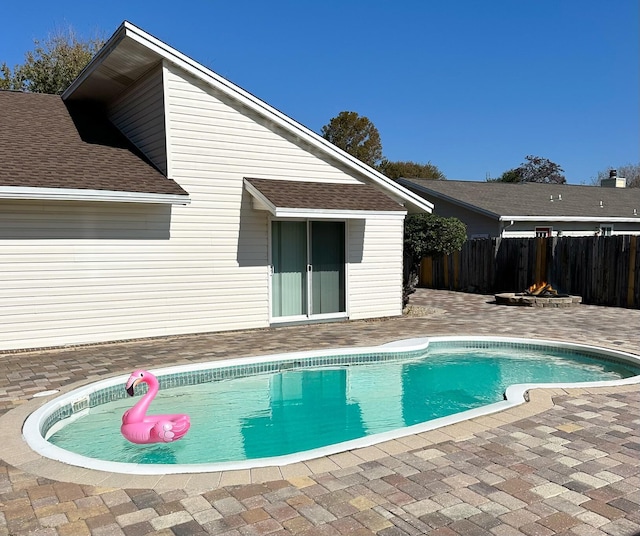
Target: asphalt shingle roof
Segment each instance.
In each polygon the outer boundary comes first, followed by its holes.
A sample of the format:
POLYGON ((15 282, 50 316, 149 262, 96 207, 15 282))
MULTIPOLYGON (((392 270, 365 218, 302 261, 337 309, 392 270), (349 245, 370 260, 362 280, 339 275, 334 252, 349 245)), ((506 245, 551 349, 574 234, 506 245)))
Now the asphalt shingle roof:
POLYGON ((0 186, 99 190, 178 195, 189 195, 176 182, 166 177, 145 158, 107 119, 98 106, 85 103, 65 103, 59 96, 53 95, 7 91, 0 91, 0 186))
POLYGON ((317 209, 353 211, 404 211, 405 209, 402 205, 375 187, 365 184, 325 183, 300 181, 247 178, 245 180, 258 190, 275 206, 279 208, 317 209))
POLYGON ((552 218, 557 217, 634 218, 634 208, 640 222, 640 188, 608 188, 593 186, 548 184, 540 183, 511 183, 413 179, 398 179, 399 183, 435 203, 437 208, 438 198, 461 203, 500 216, 538 216, 552 218))

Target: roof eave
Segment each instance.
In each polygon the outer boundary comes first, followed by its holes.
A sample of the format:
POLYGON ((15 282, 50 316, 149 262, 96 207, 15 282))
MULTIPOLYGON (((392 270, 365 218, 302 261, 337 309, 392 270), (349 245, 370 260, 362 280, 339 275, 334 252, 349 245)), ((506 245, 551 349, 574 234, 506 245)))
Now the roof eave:
POLYGON ((22 187, 0 186, 0 199, 35 200, 66 201, 124 202, 154 204, 186 205, 192 201, 188 195, 162 194, 156 193, 99 190, 52 188, 40 188, 22 187))
POLYGON ((640 216, 632 217, 610 217, 605 215, 599 216, 554 216, 550 215, 530 216, 515 216, 505 215, 499 217, 500 221, 523 221, 525 222, 536 221, 572 222, 603 222, 603 221, 615 223, 616 222, 629 222, 640 223, 640 216))
POLYGON ((61 95, 62 100, 67 100, 72 93, 96 70, 104 60, 115 49, 118 44, 126 35, 126 31, 130 23, 124 21, 80 73, 76 78, 65 90, 61 95))
POLYGON ((380 211, 321 209, 291 208, 279 207, 272 212, 273 216, 280 218, 305 218, 317 220, 318 219, 361 219, 384 218, 404 218, 407 212, 403 210, 401 211, 380 211))

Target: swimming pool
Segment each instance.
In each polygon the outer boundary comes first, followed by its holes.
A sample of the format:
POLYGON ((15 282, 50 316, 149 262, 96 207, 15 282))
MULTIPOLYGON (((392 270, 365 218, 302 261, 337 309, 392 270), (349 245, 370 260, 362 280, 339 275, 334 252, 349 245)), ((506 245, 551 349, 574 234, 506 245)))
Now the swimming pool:
POLYGON ((127 444, 119 435, 120 416, 132 403, 124 392, 125 377, 114 378, 76 390, 46 404, 27 419, 23 433, 31 447, 42 455, 76 465, 118 472, 145 474, 212 471, 285 464, 356 448, 434 428, 522 403, 524 395, 534 382, 557 386, 607 385, 640 381, 640 364, 635 356, 610 350, 556 342, 498 338, 464 338, 441 337, 400 341, 378 347, 268 356, 156 370, 167 398, 154 402, 152 413, 165 413, 164 403, 171 409, 192 414, 192 430, 181 442, 144 448, 127 444), (82 447, 106 430, 108 437, 97 441, 98 454, 119 450, 118 440, 129 458, 95 459, 96 452, 76 447, 82 425, 90 422, 87 415, 101 418, 83 431, 89 439, 79 441, 82 447), (444 355, 457 367, 443 379, 434 373, 434 363, 444 355), (185 458, 190 434, 196 444, 205 445, 204 458, 185 458), (180 385, 195 393, 199 406, 184 411, 184 394, 177 390, 180 385), (284 451, 271 451, 269 438, 283 439, 284 451), (204 386, 217 387, 208 402, 204 402, 204 386), (282 418, 288 405, 293 407, 294 420, 282 418), (198 436, 202 428, 213 427, 212 436, 198 436), (520 374, 528 363, 539 372, 520 374), (538 354, 555 354, 553 358, 537 362, 538 354), (213 447, 223 445, 227 452, 221 454, 213 447), (347 432, 338 438, 332 433, 338 429, 347 432), (567 361, 580 363, 578 368, 566 366, 567 361), (55 440, 62 438, 56 446, 44 437, 55 440), (427 392, 431 404, 424 403, 427 392), (322 406, 320 415, 313 409, 322 406))

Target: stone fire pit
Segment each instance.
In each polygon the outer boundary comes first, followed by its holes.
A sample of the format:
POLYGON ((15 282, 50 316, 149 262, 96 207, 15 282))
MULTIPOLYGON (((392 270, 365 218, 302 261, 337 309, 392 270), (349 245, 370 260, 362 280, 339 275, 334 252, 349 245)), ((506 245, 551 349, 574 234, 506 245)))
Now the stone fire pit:
POLYGON ((538 307, 572 307, 580 304, 582 301, 582 296, 547 296, 543 297, 530 295, 525 293, 501 293, 495 295, 496 303, 500 305, 538 307))

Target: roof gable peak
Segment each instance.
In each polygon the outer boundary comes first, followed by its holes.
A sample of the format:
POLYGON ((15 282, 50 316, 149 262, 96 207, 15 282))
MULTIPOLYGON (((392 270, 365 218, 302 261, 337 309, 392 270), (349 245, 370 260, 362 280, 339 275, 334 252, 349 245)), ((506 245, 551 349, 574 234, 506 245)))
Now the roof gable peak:
POLYGON ((167 61, 229 96, 253 112, 261 115, 278 127, 284 129, 313 148, 321 151, 336 161, 400 198, 411 211, 431 212, 433 205, 329 142, 317 134, 255 96, 131 23, 125 20, 79 76, 61 96, 66 100, 92 99, 107 101, 114 98, 160 62, 167 61))

